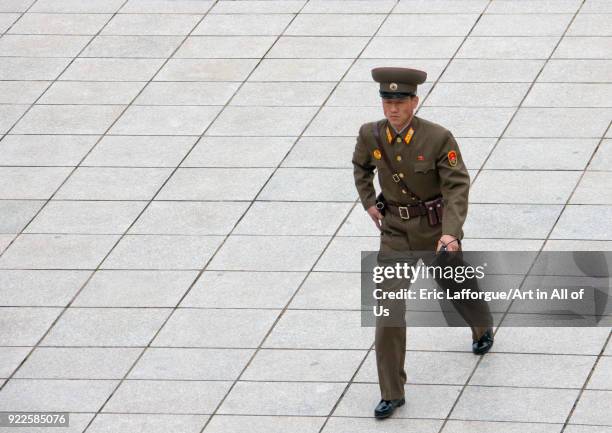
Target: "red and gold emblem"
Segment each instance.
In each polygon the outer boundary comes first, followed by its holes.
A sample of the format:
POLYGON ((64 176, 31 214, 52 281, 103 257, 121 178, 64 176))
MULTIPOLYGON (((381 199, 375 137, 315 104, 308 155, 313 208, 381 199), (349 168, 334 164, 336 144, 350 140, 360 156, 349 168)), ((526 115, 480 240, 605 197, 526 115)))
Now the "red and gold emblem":
POLYGON ((454 167, 455 166, 457 165, 457 155, 456 151, 452 150, 450 151, 449 151, 447 155, 448 157, 449 165, 454 167))

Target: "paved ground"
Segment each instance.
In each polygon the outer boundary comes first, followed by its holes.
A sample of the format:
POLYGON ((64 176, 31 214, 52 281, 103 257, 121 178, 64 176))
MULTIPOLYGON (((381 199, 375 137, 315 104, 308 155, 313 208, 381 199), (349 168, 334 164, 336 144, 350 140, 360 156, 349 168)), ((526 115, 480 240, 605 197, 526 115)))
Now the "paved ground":
POLYGON ((70 429, 26 430, 59 432, 166 433, 466 432, 489 433, 610 433, 612 429, 612 349, 608 329, 498 329, 494 352, 481 359, 471 354, 467 329, 409 329, 407 404, 394 419, 378 424, 370 418, 378 396, 372 348, 373 331, 359 327, 359 250, 378 248, 376 233, 357 202, 350 161, 359 124, 381 117, 376 85, 370 81, 369 68, 382 65, 405 65, 428 70, 428 82, 421 88, 421 116, 448 126, 458 138, 473 179, 466 249, 612 249, 612 2, 605 0, 468 0, 386 1, 0 0, 0 346, 0 410, 70 410, 70 429))

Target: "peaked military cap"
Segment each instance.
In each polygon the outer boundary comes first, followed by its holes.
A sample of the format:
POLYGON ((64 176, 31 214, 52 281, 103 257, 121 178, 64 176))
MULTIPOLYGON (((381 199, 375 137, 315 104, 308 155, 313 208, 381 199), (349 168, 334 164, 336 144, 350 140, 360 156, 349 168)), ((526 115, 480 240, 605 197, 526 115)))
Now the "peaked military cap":
POLYGON ((398 99, 416 95, 417 85, 421 84, 425 81, 427 76, 426 72, 414 69, 397 67, 378 67, 371 70, 372 77, 375 81, 380 83, 379 93, 382 98, 391 99, 398 99))

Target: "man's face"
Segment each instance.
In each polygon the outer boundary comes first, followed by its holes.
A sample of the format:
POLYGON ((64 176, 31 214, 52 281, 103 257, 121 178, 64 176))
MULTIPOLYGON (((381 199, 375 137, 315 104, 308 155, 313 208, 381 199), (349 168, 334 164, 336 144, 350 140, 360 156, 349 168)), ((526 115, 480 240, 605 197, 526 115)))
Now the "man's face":
POLYGON ((383 110, 385 116, 391 124, 393 126, 397 129, 405 125, 411 119, 419 101, 418 96, 414 96, 401 99, 382 99, 383 110))

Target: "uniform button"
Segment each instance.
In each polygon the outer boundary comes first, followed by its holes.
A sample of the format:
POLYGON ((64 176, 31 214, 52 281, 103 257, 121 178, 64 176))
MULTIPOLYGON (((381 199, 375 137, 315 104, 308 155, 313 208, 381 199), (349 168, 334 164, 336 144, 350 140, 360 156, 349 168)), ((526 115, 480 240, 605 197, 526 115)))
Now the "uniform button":
POLYGON ((416 200, 416 198, 414 197, 412 197, 412 200, 416 200))
POLYGON ((397 161, 401 161, 402 159, 401 155, 397 155, 396 158, 397 161))
POLYGON ((402 193, 405 194, 407 194, 407 191, 404 189, 402 189, 402 193))
POLYGON ((399 173, 399 177, 402 178, 404 178, 404 174, 403 173, 399 173))

